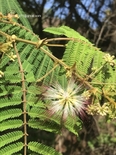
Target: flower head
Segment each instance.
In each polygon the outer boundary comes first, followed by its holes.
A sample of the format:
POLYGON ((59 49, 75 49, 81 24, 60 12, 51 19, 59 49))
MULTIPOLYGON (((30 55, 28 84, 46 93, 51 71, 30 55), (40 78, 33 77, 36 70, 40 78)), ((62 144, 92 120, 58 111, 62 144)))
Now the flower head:
POLYGON ((115 65, 114 56, 112 56, 109 54, 105 54, 104 58, 106 62, 107 62, 112 66, 114 66, 115 65))
POLYGON ((67 86, 64 90, 62 87, 62 86, 57 83, 53 84, 53 85, 48 87, 45 93, 43 93, 44 99, 49 101, 48 108, 48 112, 49 110, 50 115, 57 114, 61 114, 63 120, 67 120, 65 119, 69 116, 71 116, 75 117, 76 115, 81 117, 82 119, 85 115, 85 112, 88 102, 85 97, 82 93, 82 91, 81 86, 77 86, 74 80, 72 79, 71 78, 68 82, 67 86))

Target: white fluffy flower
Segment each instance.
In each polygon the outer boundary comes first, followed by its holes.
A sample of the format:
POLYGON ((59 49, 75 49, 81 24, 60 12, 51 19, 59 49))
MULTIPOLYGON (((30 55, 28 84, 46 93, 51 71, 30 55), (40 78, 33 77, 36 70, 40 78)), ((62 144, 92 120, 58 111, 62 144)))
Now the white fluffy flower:
POLYGON ((54 114, 61 114, 62 119, 65 120, 69 116, 74 116, 72 117, 79 116, 82 118, 85 116, 85 112, 88 102, 82 93, 81 88, 81 86, 77 86, 74 80, 72 79, 71 78, 68 82, 67 86, 64 90, 62 87, 62 86, 57 83, 48 87, 45 93, 43 93, 44 99, 48 101, 49 101, 48 110, 51 116, 54 114))

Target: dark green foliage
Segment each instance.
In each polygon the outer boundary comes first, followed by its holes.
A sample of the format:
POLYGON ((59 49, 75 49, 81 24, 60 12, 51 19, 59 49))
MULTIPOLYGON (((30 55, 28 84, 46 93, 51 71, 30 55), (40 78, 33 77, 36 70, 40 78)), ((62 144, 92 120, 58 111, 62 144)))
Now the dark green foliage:
MULTIPOLYGON (((77 73, 84 81, 89 84, 85 86, 87 87, 90 83, 92 88, 94 87, 99 88, 102 93, 101 87, 104 87, 105 82, 109 83, 116 83, 116 66, 113 67, 108 64, 102 68, 91 77, 91 73, 94 73, 91 68, 95 67, 98 69, 106 62, 103 58, 104 54, 92 45, 89 41, 73 30, 67 27, 63 26, 59 28, 49 28, 44 31, 59 35, 64 35, 68 37, 75 38, 74 40, 71 40, 67 43, 63 57, 63 60, 59 60, 55 61, 52 56, 48 55, 51 54, 52 55, 47 46, 42 45, 37 48, 38 41, 41 41, 39 37, 33 33, 27 19, 25 18, 22 10, 18 4, 16 0, 0 0, 1 4, 0 9, 1 12, 6 15, 13 10, 18 14, 20 18, 18 22, 16 21, 0 21, 0 32, 4 32, 9 37, 14 35, 19 38, 24 40, 18 40, 12 45, 15 47, 10 47, 7 52, 1 53, 0 62, 0 69, 4 74, 4 76, 0 77, 0 130, 1 134, 0 141, 0 155, 11 155, 17 153, 22 154, 23 150, 25 155, 30 151, 33 155, 33 153, 46 155, 61 155, 52 148, 38 142, 38 140, 35 142, 31 142, 30 137, 28 134, 28 130, 35 131, 35 129, 49 131, 47 132, 59 133, 63 125, 70 131, 78 136, 78 132, 81 128, 81 123, 80 119, 68 119, 64 125, 60 119, 60 118, 54 116, 49 118, 46 114, 46 104, 42 101, 41 90, 40 91, 41 86, 48 85, 56 81, 57 81, 65 88, 67 80, 67 69, 66 67, 70 68, 76 63, 76 71, 75 78, 77 73), (17 56, 16 61, 11 61, 8 54, 11 52, 17 56), (45 51, 48 51, 47 55, 45 51), (57 62, 57 66, 55 66, 57 62)), ((2 43, 7 43, 8 41, 5 35, 2 36, 5 36, 0 38, 2 43)), ((115 95, 111 96, 114 100, 115 95)), ((97 97, 102 95, 96 94, 97 97)))
MULTIPOLYGON (((108 89, 110 85, 111 82, 113 84, 111 84, 114 88, 115 90, 116 86, 116 58, 114 61, 114 66, 112 66, 109 64, 105 65, 105 60, 104 58, 106 54, 101 51, 97 48, 93 46, 94 45, 87 40, 87 39, 82 36, 77 32, 65 26, 61 26, 60 28, 53 27, 47 28, 43 31, 48 32, 56 35, 64 35, 68 37, 75 38, 73 41, 69 41, 66 45, 66 49, 63 56, 63 60, 67 65, 71 67, 76 63, 76 72, 82 77, 90 81, 94 87, 100 88, 100 89, 104 87, 108 89), (97 70, 99 71, 94 71, 94 69, 97 70), (102 69, 101 67, 102 65, 102 69)), ((114 98, 116 101, 115 95, 114 98)))
MULTIPOLYGON (((0 7, 0 11, 5 15, 7 15, 9 13, 14 14, 18 14, 20 18, 19 22, 23 25, 30 29, 31 29, 31 27, 27 19, 26 18, 26 14, 25 14, 20 6, 16 0, 9 0, 11 1, 7 0, 3 1, 4 0, 0 0, 0 5, 1 3, 0 7)), ((12 32, 15 32, 17 28, 15 26, 13 30, 12 28, 12 32)), ((6 28, 9 29, 9 27, 6 28)))
MULTIPOLYGON (((23 73, 19 71, 21 69, 17 58, 14 62, 10 61, 8 57, 4 55, 3 56, 0 63, 0 69, 4 73, 4 77, 1 78, 0 85, 0 130, 1 134, 0 141, 1 146, 0 147, 0 154, 9 155, 14 154, 21 151, 25 145, 23 141, 24 131, 22 133, 23 127, 23 115, 24 111, 27 111, 27 116, 26 120, 29 123, 28 128, 35 128, 34 123, 35 123, 37 129, 44 129, 49 132, 51 127, 51 132, 58 131, 59 126, 51 122, 51 125, 46 123, 43 126, 43 121, 36 118, 42 118, 43 113, 42 115, 41 111, 46 108, 45 107, 42 102, 40 102, 37 96, 39 88, 36 84, 36 80, 40 78, 48 72, 54 66, 54 62, 46 55, 39 49, 36 48, 32 45, 21 42, 17 42, 17 49, 19 53, 20 57, 21 65, 23 69, 23 73), (23 89, 26 89, 26 100, 27 101, 23 102, 23 97, 24 93, 23 89), (25 87, 22 87, 22 75, 24 75, 25 81, 24 80, 25 87), (29 121, 29 117, 31 117, 29 121), (24 108, 25 105, 25 110, 24 108)), ((1 31, 8 33, 10 36, 14 34, 18 37, 25 39, 28 39, 32 41, 37 41, 39 40, 38 36, 34 35, 29 29, 31 29, 29 24, 27 20, 24 16, 25 16, 16 0, 10 1, 2 1, 1 9, 0 10, 3 14, 7 14, 13 10, 20 16, 21 16, 20 21, 26 28, 24 28, 20 25, 14 25, 11 23, 6 24, 0 23, 0 27, 1 31)), ((50 153, 58 154, 60 153, 55 153, 55 151, 44 145, 40 144, 36 142, 36 146, 40 146, 38 148, 33 145, 29 144, 29 148, 37 154, 48 154, 48 148, 50 153)), ((50 82, 51 75, 49 75, 48 78, 43 80, 43 83, 50 82)), ((58 75, 54 71, 55 77, 58 75)), ((13 47, 11 49, 14 54, 13 47)), ((34 142, 31 144, 35 144, 34 142)))

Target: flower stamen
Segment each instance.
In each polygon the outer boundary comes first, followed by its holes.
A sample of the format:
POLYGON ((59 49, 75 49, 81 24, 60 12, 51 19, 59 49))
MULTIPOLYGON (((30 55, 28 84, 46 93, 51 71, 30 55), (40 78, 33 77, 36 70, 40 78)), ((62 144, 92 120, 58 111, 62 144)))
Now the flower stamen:
POLYGON ((82 87, 77 85, 74 79, 71 78, 68 82, 66 89, 62 88, 62 86, 57 83, 51 86, 50 85, 44 94, 43 92, 44 100, 47 101, 49 100, 48 110, 51 115, 58 114, 56 113, 60 112, 62 119, 65 120, 69 117, 67 116, 74 116, 72 117, 78 116, 82 118, 84 117, 86 109, 88 104, 88 100, 86 98, 82 93, 82 87))

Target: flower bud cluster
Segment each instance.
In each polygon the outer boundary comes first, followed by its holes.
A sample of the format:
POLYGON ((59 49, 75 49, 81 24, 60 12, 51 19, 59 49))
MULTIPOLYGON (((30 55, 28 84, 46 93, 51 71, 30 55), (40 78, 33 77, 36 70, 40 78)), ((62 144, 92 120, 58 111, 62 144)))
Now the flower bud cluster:
POLYGON ((109 104, 108 103, 104 103, 102 106, 98 103, 94 104, 88 105, 87 112, 88 114, 93 115, 97 115, 106 116, 109 112, 109 104))

